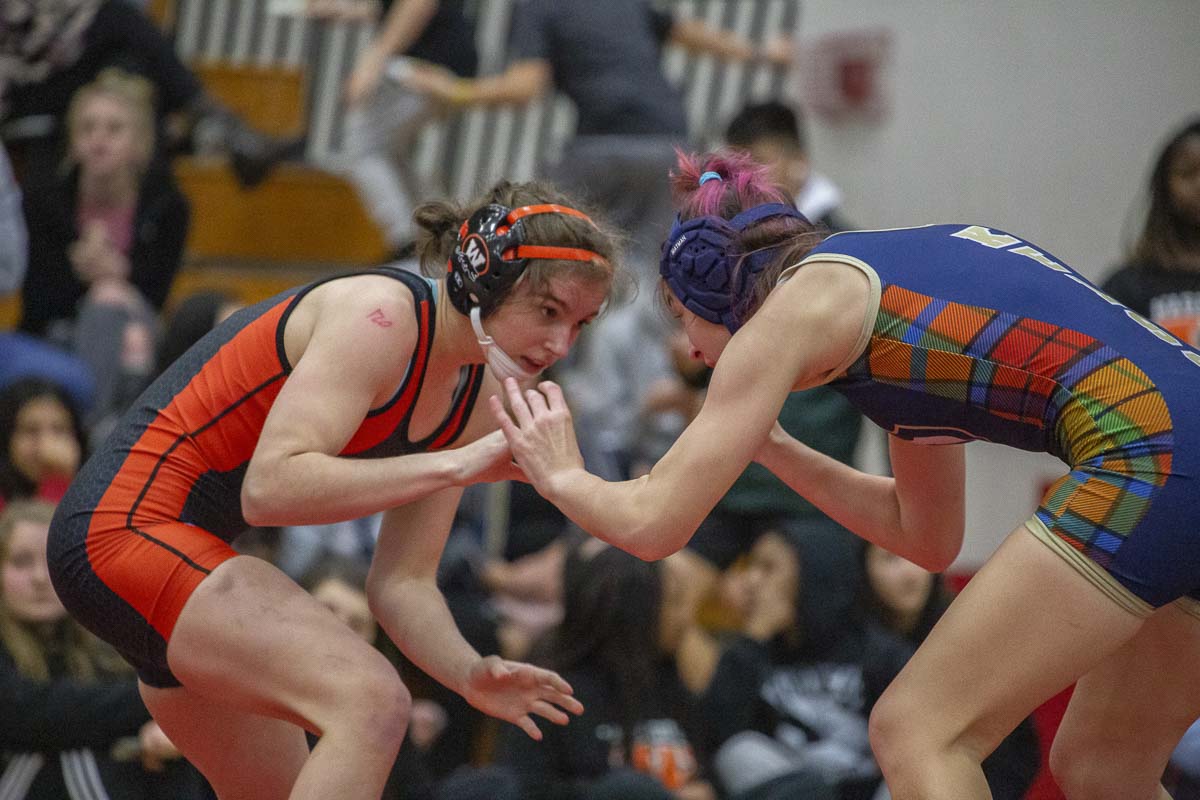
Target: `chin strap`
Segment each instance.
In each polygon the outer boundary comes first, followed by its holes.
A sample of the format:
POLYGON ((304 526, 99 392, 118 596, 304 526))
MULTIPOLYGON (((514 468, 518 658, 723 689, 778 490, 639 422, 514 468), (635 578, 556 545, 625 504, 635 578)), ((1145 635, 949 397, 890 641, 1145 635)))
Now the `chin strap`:
POLYGON ((508 376, 520 381, 535 377, 539 373, 526 371, 502 349, 496 343, 492 337, 485 332, 482 326, 480 308, 476 306, 471 309, 469 316, 479 344, 483 350, 487 365, 497 379, 502 381, 508 376))

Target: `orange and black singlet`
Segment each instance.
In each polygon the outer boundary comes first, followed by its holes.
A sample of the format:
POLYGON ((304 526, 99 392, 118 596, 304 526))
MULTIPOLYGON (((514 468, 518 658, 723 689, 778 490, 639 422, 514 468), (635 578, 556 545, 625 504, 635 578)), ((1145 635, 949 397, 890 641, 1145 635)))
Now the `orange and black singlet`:
MULTIPOLYGON (((269 410, 292 369, 284 350, 284 329, 292 311, 312 288, 345 275, 299 287, 236 313, 197 343, 146 390, 102 447, 84 465, 61 504, 51 528, 49 553, 52 582, 69 611, 92 631, 117 647, 150 685, 178 685, 165 664, 166 643, 184 603, 197 585, 219 564, 236 554, 228 544, 248 526, 241 512, 241 485, 269 410)), ((425 376, 434 335, 435 283, 405 271, 385 267, 358 274, 382 274, 403 282, 414 294, 419 339, 397 394, 366 417, 340 455, 358 458, 377 458, 434 450, 451 445, 465 428, 481 386, 483 365, 465 367, 447 416, 431 434, 417 442, 408 438, 409 425, 425 376)))

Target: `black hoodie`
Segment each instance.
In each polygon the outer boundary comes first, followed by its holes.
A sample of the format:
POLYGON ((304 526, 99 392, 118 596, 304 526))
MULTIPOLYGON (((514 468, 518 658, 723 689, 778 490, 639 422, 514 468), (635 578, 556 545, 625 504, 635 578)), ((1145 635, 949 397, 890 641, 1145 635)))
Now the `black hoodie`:
POLYGON ((795 636, 779 636, 765 644, 743 636, 735 638, 722 655, 704 701, 705 716, 713 738, 706 744, 713 751, 734 734, 749 730, 766 734, 797 752, 797 763, 816 771, 836 787, 839 800, 870 798, 881 779, 868 744, 867 723, 871 708, 911 655, 912 647, 880 625, 865 621, 856 608, 856 597, 862 576, 858 552, 862 543, 836 524, 806 523, 803 527, 780 531, 799 556, 800 572, 795 636))

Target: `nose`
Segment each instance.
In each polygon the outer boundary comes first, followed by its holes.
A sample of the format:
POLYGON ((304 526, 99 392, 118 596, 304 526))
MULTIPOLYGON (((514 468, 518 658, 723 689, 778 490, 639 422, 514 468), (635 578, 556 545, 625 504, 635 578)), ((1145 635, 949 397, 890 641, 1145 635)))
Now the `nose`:
POLYGON ((545 345, 548 352, 557 360, 563 358, 567 353, 572 342, 573 336, 569 328, 556 328, 547 338, 545 345))

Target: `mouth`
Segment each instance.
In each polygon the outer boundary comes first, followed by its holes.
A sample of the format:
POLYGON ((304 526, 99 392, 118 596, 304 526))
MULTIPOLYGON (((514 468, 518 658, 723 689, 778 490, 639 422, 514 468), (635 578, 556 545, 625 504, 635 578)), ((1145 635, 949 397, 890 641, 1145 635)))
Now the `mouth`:
POLYGON ((520 357, 520 362, 525 369, 531 372, 541 372, 548 366, 548 362, 536 361, 527 357, 520 357))

